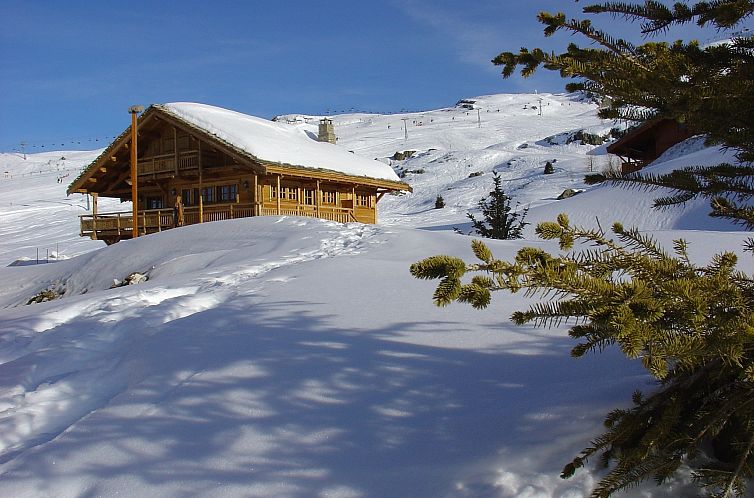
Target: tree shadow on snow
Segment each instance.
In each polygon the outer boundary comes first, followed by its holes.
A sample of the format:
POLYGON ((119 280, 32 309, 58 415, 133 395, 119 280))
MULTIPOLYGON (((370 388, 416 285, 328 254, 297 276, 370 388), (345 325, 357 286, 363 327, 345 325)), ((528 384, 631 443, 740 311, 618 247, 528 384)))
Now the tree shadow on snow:
MULTIPOLYGON (((402 342, 406 333, 456 334, 469 326, 461 322, 394 323, 384 328, 359 329, 339 327, 324 305, 308 302, 254 302, 250 299, 233 299, 214 308, 163 324, 157 334, 146 333, 113 356, 110 374, 124 382, 117 395, 50 441, 19 456, 0 479, 0 491, 21 486, 43 494, 58 495, 61 484, 76 478, 78 496, 99 496, 120 489, 127 493, 191 496, 223 493, 244 496, 311 496, 336 492, 385 496, 437 496, 451 493, 455 482, 475 463, 499 459, 506 448, 546 446, 571 426, 564 423, 585 403, 583 388, 574 395, 573 385, 593 383, 590 403, 612 388, 604 379, 616 377, 614 361, 569 358, 570 339, 534 336, 531 346, 549 354, 515 353, 501 348, 485 351, 402 342)), ((544 453, 541 457, 556 475, 565 462, 544 453)), ((145 310, 145 320, 154 319, 161 309, 145 310)), ((574 453, 587 441, 573 440, 574 453)))

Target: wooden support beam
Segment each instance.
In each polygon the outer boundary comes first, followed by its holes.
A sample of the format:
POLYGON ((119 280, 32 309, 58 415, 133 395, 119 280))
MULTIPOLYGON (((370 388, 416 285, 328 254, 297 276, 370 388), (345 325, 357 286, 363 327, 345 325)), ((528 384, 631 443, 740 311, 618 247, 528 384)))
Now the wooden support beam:
POLYGON ((132 238, 136 238, 139 236, 138 231, 138 192, 137 188, 138 178, 137 164, 138 158, 137 159, 138 141, 137 135, 138 128, 137 124, 138 108, 132 106, 129 110, 131 117, 131 131, 130 164, 131 189, 132 211, 132 238))
POLYGON ((320 181, 316 180, 315 202, 315 213, 317 217, 320 217, 320 210, 321 196, 320 181))
POLYGON ((279 216, 281 213, 281 186, 280 178, 281 180, 281 175, 277 175, 276 178, 277 192, 276 199, 277 197, 276 208, 276 214, 279 216))
POLYGON ((173 127, 174 150, 174 166, 175 176, 178 177, 179 175, 179 155, 178 148, 177 129, 174 125, 173 127))
POLYGON ((107 172, 107 168, 103 166, 104 167, 100 167, 99 170, 100 172, 105 173, 107 172))
POLYGON ((199 180, 199 223, 203 223, 203 171, 202 154, 201 141, 199 141, 198 146, 198 158, 199 180))
POLYGON ((90 195, 92 195, 92 234, 91 236, 92 240, 97 240, 97 225, 98 203, 98 193, 94 192, 90 195))
POLYGON ((256 172, 253 175, 253 197, 252 201, 254 206, 254 215, 261 215, 260 208, 260 198, 258 186, 258 178, 256 172))

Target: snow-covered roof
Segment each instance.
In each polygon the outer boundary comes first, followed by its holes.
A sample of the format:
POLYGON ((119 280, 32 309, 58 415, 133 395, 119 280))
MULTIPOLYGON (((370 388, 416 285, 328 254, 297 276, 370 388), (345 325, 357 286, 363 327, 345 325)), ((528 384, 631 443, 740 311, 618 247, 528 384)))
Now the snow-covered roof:
POLYGON ((158 109, 194 126, 243 151, 263 162, 317 169, 324 169, 352 176, 362 177, 399 182, 399 178, 390 166, 375 160, 358 156, 330 143, 319 142, 307 135, 306 131, 296 126, 275 122, 230 110, 205 104, 182 102, 153 105, 158 109))

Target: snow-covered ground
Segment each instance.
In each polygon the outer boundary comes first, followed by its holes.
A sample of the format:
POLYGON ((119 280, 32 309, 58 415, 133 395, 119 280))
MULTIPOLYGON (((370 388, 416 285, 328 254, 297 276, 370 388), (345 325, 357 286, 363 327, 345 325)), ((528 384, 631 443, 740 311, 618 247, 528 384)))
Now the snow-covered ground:
MULTIPOLYGON (((417 150, 411 159, 391 162, 395 170, 425 171, 405 175, 415 192, 381 200, 379 225, 339 224, 316 219, 264 217, 195 225, 109 246, 78 237, 78 215, 86 212, 86 200, 80 195, 65 197, 66 184, 100 151, 0 156, 0 351, 0 496, 85 496, 564 497, 586 497, 601 471, 590 465, 569 481, 558 478, 561 468, 599 433, 604 413, 628 402, 632 390, 653 388, 641 367, 612 350, 575 361, 565 327, 545 330, 511 325, 509 315, 528 305, 524 296, 497 295, 486 312, 457 304, 439 310, 430 302, 435 283, 412 279, 407 267, 419 259, 442 252, 471 259, 470 237, 453 233, 452 227, 467 228, 466 214, 492 187, 492 172, 500 172, 505 189, 524 205, 530 205, 529 220, 549 219, 564 210, 578 223, 634 223, 666 243, 681 236, 691 241, 691 255, 702 262, 724 248, 737 250, 748 234, 707 216, 704 200, 668 211, 651 211, 651 199, 659 193, 583 185, 583 175, 606 166, 608 157, 587 155, 593 147, 546 138, 582 129, 604 134, 612 125, 596 118, 596 106, 570 95, 498 95, 475 98, 472 110, 457 107, 411 115, 346 115, 333 117, 341 148, 385 161, 397 151, 417 150), (65 293, 59 300, 25 306, 32 296, 49 287, 65 293), (135 271, 150 278, 140 285, 109 288, 135 271), (58 250, 54 263, 34 265, 38 248, 42 257, 58 250), (569 200, 554 200, 566 188, 587 190, 569 200), (544 162, 554 160, 555 174, 543 175, 544 162), (443 195, 447 208, 433 209, 436 195, 443 195)), ((691 142, 668 152, 655 169, 719 162, 724 155, 691 142)), ((680 496, 694 489, 686 475, 661 493, 650 482, 625 496, 680 496)), ((554 251, 556 246, 533 239, 489 242, 497 257, 510 257, 523 245, 537 244, 554 251)), ((128 205, 100 200, 100 210, 129 210, 128 205)), ((742 269, 752 272, 750 257, 742 257, 742 269)))

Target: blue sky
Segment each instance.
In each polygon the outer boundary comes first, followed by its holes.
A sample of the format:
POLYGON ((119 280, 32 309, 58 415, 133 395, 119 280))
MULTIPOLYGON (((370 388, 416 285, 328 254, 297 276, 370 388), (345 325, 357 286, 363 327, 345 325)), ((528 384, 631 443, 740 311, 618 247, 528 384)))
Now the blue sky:
MULTIPOLYGON (((572 39, 567 34, 545 40, 535 17, 540 10, 561 11, 578 16, 580 5, 572 1, 430 0, 221 1, 58 1, 0 0, 0 151, 16 150, 25 141, 29 151, 98 148, 129 125, 129 105, 179 101, 204 102, 267 118, 284 113, 324 114, 358 110, 380 112, 430 109, 453 105, 459 98, 502 92, 562 91, 565 81, 543 70, 532 78, 503 80, 490 60, 502 50, 516 51, 521 46, 561 49, 572 39)), ((601 27, 614 24, 624 30, 623 24, 603 16, 601 27)))

